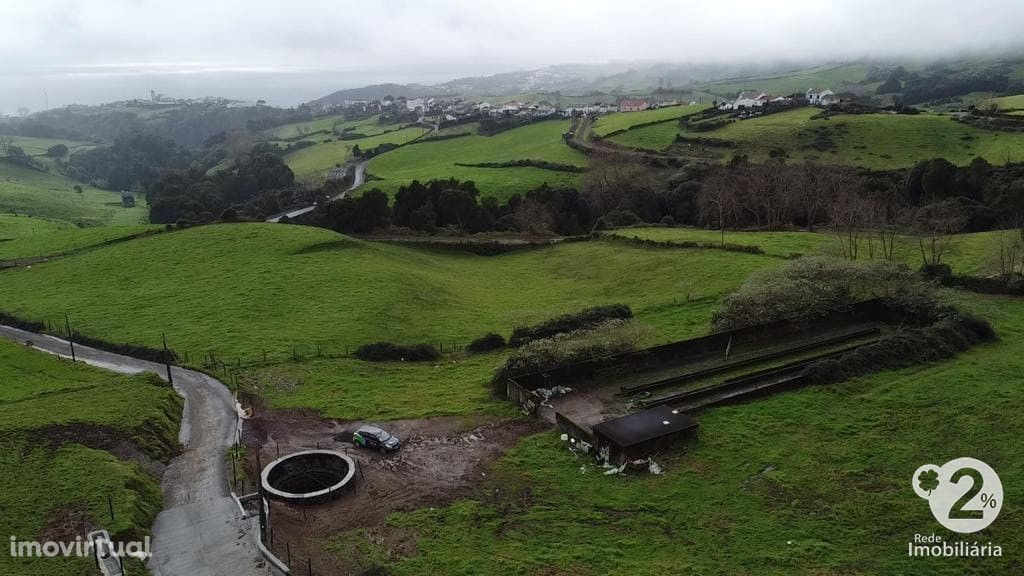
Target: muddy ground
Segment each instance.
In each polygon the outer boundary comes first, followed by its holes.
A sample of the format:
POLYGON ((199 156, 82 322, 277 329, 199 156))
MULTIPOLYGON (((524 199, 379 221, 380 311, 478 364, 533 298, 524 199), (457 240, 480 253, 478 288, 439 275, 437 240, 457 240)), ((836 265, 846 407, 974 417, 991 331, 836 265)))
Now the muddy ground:
POLYGON ((401 450, 388 454, 354 447, 351 442, 352 431, 364 422, 339 421, 321 418, 311 410, 270 410, 263 408, 244 425, 243 442, 246 448, 247 472, 250 479, 258 479, 257 460, 264 466, 281 455, 316 448, 335 450, 346 453, 356 461, 358 466, 353 489, 333 502, 316 506, 298 507, 277 502, 271 503, 270 524, 274 533, 273 550, 286 562, 289 551, 295 573, 307 574, 307 558, 312 559, 313 574, 332 575, 358 574, 370 565, 366 559, 341 556, 328 550, 329 540, 346 531, 364 529, 364 538, 371 538, 394 554, 402 555, 415 553, 415 535, 382 529, 387 516, 393 512, 443 506, 459 498, 473 496, 491 464, 526 435, 548 429, 549 425, 534 419, 459 418, 449 417, 393 421, 380 425, 403 441, 401 450))

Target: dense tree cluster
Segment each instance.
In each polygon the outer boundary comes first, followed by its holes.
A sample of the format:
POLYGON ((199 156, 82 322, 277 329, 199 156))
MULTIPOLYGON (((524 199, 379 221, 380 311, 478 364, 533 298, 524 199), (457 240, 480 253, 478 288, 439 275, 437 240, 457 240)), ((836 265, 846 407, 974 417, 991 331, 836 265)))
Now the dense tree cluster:
POLYGON ((139 133, 116 138, 112 145, 95 147, 73 153, 62 170, 67 176, 100 188, 115 190, 143 190, 158 179, 165 172, 171 170, 183 170, 189 168, 195 158, 192 152, 165 138, 139 133))
POLYGON ((267 152, 255 152, 237 163, 233 168, 209 174, 198 170, 190 170, 166 174, 148 187, 147 196, 150 206, 150 221, 154 223, 171 223, 183 220, 194 222, 212 221, 229 210, 231 216, 259 217, 275 213, 300 201, 296 196, 304 192, 296 185, 292 171, 277 155, 267 152))

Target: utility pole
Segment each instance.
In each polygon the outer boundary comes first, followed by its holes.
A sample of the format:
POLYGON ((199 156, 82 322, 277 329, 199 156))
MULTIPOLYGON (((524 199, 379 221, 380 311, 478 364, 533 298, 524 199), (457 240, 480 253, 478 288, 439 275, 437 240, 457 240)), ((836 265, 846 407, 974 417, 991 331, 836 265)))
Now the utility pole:
POLYGON ((65 312, 65 323, 66 329, 68 336, 68 341, 70 346, 70 350, 73 363, 76 362, 76 356, 74 346, 73 338, 73 334, 70 327, 69 318, 67 312, 65 312))
POLYGON ((170 352, 167 345, 166 334, 162 333, 163 344, 164 352, 164 358, 165 362, 167 379, 169 384, 173 384, 173 380, 171 366, 171 357, 170 352))

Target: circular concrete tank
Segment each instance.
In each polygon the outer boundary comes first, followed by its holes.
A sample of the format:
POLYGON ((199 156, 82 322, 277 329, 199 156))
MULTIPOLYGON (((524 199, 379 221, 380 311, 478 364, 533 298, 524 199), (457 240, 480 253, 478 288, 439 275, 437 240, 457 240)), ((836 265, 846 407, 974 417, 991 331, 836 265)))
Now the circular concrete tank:
POLYGON ((315 504, 333 499, 344 493, 353 479, 356 465, 352 458, 342 453, 325 450, 310 450, 287 455, 275 460, 265 467, 261 474, 261 484, 267 498, 299 504, 315 504))

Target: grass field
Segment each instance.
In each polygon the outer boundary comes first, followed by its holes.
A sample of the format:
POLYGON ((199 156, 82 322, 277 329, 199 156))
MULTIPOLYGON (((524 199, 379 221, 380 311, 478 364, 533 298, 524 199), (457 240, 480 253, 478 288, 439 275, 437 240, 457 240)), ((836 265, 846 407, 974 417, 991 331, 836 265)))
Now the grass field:
MULTIPOLYGON (((181 403, 174 391, 153 376, 119 376, 57 358, 5 340, 0 340, 0 437, 0 475, 10 481, 0 493, 0 531, 21 540, 54 539, 74 541, 75 536, 101 525, 113 534, 145 535, 162 504, 158 481, 143 472, 138 464, 119 460, 110 453, 73 442, 61 444, 51 433, 41 437, 40 428, 56 426, 70 427, 74 432, 68 436, 85 436, 83 427, 100 427, 134 443, 155 458, 166 459, 176 440, 181 403), (108 509, 108 495, 112 500, 115 518, 111 520, 108 509), (79 518, 67 527, 62 526, 73 518, 79 518)), ((16 559, 5 553, 0 556, 0 573, 28 576, 82 575, 95 573, 90 559, 16 559)), ((142 565, 134 564, 131 569, 140 570, 142 565)))
POLYGON ((62 139, 40 138, 17 136, 14 140, 13 144, 22 148, 25 153, 31 156, 43 156, 53 146, 59 144, 63 144, 67 146, 70 152, 76 151, 92 147, 93 145, 88 143, 62 139))
POLYGON ((680 118, 685 115, 692 114, 709 107, 709 105, 695 105, 691 106, 674 106, 638 112, 631 112, 615 113, 600 117, 594 124, 593 131, 598 136, 605 136, 613 132, 627 130, 641 124, 652 122, 669 121, 680 118))
POLYGON ((43 172, 0 161, 0 213, 14 213, 79 222, 88 225, 115 224, 128 225, 147 221, 148 210, 140 200, 134 208, 122 208, 120 194, 81 185, 84 191, 79 194, 72 189, 78 183, 54 172, 43 172))
POLYGON ((864 80, 870 67, 864 64, 851 64, 837 66, 825 66, 792 72, 780 75, 751 77, 711 83, 704 86, 704 90, 710 93, 728 97, 735 97, 740 91, 747 90, 761 91, 773 95, 787 95, 798 92, 802 93, 811 88, 820 90, 828 88, 838 92, 843 83, 856 83, 864 80))
POLYGON ((621 302, 631 305, 641 320, 653 326, 664 341, 693 332, 695 326, 704 326, 714 299, 733 288, 753 270, 775 263, 772 258, 710 250, 677 251, 637 248, 606 242, 573 243, 491 257, 425 250, 353 240, 323 229, 265 224, 211 225, 147 237, 0 274, 0 293, 4 294, 3 310, 29 318, 56 319, 68 311, 77 330, 114 341, 156 344, 165 330, 172 346, 197 358, 211 350, 227 361, 237 355, 258 356, 264 350, 286 357, 294 344, 307 350, 319 343, 332 352, 374 341, 465 343, 492 330, 507 335, 517 323, 534 322, 591 305, 621 302))
MULTIPOLYGON (((786 151, 790 160, 811 160, 881 169, 907 167, 922 159, 941 157, 963 166, 979 155, 996 164, 1024 160, 1024 134, 989 131, 955 122, 948 117, 930 114, 910 115, 873 114, 836 116, 829 119, 811 120, 820 110, 813 108, 801 108, 785 112, 732 123, 714 131, 683 134, 688 136, 729 140, 738 144, 735 149, 713 149, 706 151, 725 159, 735 154, 745 154, 755 160, 763 160, 774 147, 786 151), (821 151, 811 146, 823 137, 832 142, 832 147, 821 151)), ((675 124, 667 123, 631 130, 612 137, 612 141, 625 146, 658 150, 663 150, 673 144, 675 137, 681 131, 675 124)))
POLYGON ((1024 368, 1024 304, 1019 300, 969 298, 967 304, 993 319, 1004 340, 975 349, 944 363, 878 374, 833 385, 783 393, 742 405, 712 409, 701 416, 700 437, 686 448, 657 458, 667 471, 662 475, 604 476, 600 468, 570 454, 554 432, 527 438, 486 474, 488 479, 476 495, 447 507, 396 514, 375 534, 343 533, 333 539, 335 549, 343 558, 356 549, 389 566, 395 574, 445 573, 454 575, 613 574, 767 574, 771 575, 908 574, 1007 574, 1015 572, 1024 535, 1018 528, 1022 505, 1007 499, 995 524, 975 535, 957 535, 942 529, 910 486, 915 468, 970 454, 987 462, 1000 474, 1006 495, 1024 491, 1024 460, 1014 424, 1024 408, 1024 389, 1010 384, 1024 368), (983 559, 907 558, 907 543, 917 534, 934 533, 949 541, 963 540, 1002 545, 1004 557, 983 559), (391 542, 391 533, 411 542, 407 555, 379 549, 379 542, 391 542))
POLYGON ((289 140, 308 135, 311 140, 321 140, 325 137, 333 136, 335 131, 340 132, 347 129, 369 136, 398 127, 379 125, 377 116, 351 121, 345 121, 342 115, 335 115, 315 119, 310 121, 283 125, 267 131, 266 135, 275 140, 289 140))
MULTIPOLYGON (((157 232, 163 228, 156 225, 110 226, 87 228, 80 228, 66 223, 65 228, 17 237, 7 241, 0 241, 0 261, 43 256, 52 256, 99 245, 119 239, 126 238, 147 232, 157 232)), ((35 218, 15 217, 8 215, 0 215, 0 239, 5 239, 9 229, 8 221, 35 221, 54 222, 35 218)))
POLYGON ((412 127, 354 140, 335 140, 325 143, 319 141, 316 145, 301 149, 285 156, 284 160, 293 171, 297 180, 315 184, 321 182, 333 168, 351 159, 352 148, 357 145, 362 149, 369 149, 385 143, 405 144, 427 133, 430 129, 419 127, 412 127))
POLYGON ((1007 112, 1013 114, 1024 114, 1024 94, 1011 96, 988 99, 981 103, 981 107, 984 108, 992 104, 996 105, 1001 112, 1007 112))
MULTIPOLYGON (((767 255, 787 258, 796 254, 841 256, 839 241, 832 234, 825 232, 745 232, 725 231, 725 243, 760 246, 767 255)), ((956 235, 952 237, 944 253, 944 261, 951 264, 956 272, 964 274, 986 274, 996 272, 999 238, 1004 232, 996 231, 956 235)), ((699 242, 718 243, 723 239, 720 231, 702 229, 653 227, 623 229, 612 232, 620 236, 671 242, 699 242)), ((895 258, 915 269, 923 264, 917 237, 901 236, 896 239, 895 258)), ((866 258, 870 254, 866 238, 858 252, 866 258)), ((875 250, 880 252, 880 243, 876 240, 875 250)))
POLYGON ((15 239, 30 238, 49 234, 54 232, 76 228, 71 222, 46 218, 36 218, 26 215, 0 214, 0 241, 9 241, 15 239))
POLYGON ((455 163, 473 163, 500 162, 529 159, 581 166, 586 165, 586 157, 581 153, 566 146, 561 135, 569 129, 569 122, 559 120, 539 122, 490 136, 475 135, 434 142, 420 143, 383 154, 371 160, 367 168, 368 173, 380 179, 367 182, 361 189, 379 188, 393 194, 401 185, 417 180, 424 182, 431 179, 452 177, 474 181, 483 196, 493 196, 503 200, 514 193, 521 194, 542 184, 580 186, 580 174, 529 167, 501 168, 481 168, 456 166, 455 163))

